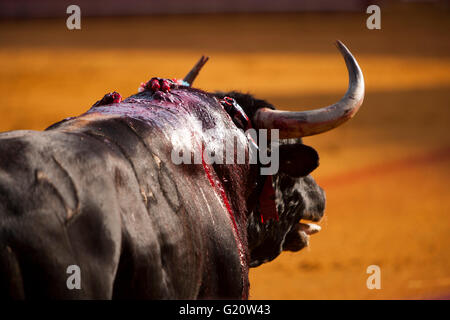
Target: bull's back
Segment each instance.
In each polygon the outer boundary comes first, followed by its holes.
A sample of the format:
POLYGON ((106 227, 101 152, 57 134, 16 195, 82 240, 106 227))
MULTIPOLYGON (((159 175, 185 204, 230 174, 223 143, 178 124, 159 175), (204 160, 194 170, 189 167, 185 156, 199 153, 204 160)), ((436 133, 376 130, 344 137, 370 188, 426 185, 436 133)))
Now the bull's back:
POLYGON ((5 275, 1 280, 0 291, 11 297, 42 298, 182 298, 221 297, 240 298, 242 294, 242 269, 229 216, 201 166, 176 166, 170 160, 170 149, 158 133, 151 134, 142 122, 123 119, 107 119, 103 121, 90 121, 82 125, 66 123, 44 132, 19 131, 0 134, 0 267, 5 275), (67 267, 77 265, 81 271, 81 290, 67 288, 67 267))
POLYGON ((182 165, 175 165, 171 158, 172 148, 169 129, 151 122, 123 116, 106 116, 99 114, 86 115, 85 123, 77 119, 66 122, 59 127, 60 130, 75 130, 105 144, 118 155, 127 169, 111 170, 108 174, 114 177, 117 201, 120 207, 122 222, 122 253, 115 283, 114 298, 209 298, 220 297, 241 298, 243 289, 242 284, 243 271, 230 217, 217 191, 213 188, 202 164, 182 165))

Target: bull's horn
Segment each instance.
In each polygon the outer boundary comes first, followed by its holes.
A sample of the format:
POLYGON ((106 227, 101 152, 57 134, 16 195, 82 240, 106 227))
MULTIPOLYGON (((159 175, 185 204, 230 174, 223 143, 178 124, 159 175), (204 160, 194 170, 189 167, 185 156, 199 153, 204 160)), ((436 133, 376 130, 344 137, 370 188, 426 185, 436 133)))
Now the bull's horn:
POLYGON ((199 72, 207 61, 209 60, 209 57, 202 56, 196 64, 191 70, 184 78, 183 81, 185 81, 191 87, 199 72))
POLYGON ((345 60, 349 75, 349 86, 347 91, 343 98, 338 102, 332 105, 322 108, 309 111, 295 112, 277 110, 273 110, 266 108, 262 108, 258 110, 253 118, 253 123, 257 129, 279 129, 279 138, 294 138, 315 135, 335 128, 354 116, 362 104, 364 97, 364 80, 362 72, 356 60, 342 42, 337 41, 336 44, 345 60))

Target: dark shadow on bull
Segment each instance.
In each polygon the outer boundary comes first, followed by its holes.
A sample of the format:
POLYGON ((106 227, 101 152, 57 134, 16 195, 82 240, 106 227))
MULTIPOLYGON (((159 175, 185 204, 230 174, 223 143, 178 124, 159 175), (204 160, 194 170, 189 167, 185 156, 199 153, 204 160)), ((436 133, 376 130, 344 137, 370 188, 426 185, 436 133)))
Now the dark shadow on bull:
POLYGON ((349 73, 349 89, 341 101, 325 108, 302 112, 279 111, 267 102, 239 92, 209 93, 190 87, 207 59, 203 57, 182 81, 152 78, 140 88, 140 92, 124 100, 115 92, 106 95, 84 114, 55 124, 43 131, 14 131, 0 134, 0 297, 22 299, 54 298, 59 299, 196 299, 219 298, 247 299, 249 290, 248 269, 272 260, 284 250, 297 251, 308 245, 309 236, 319 230, 318 226, 304 220, 316 222, 322 218, 325 205, 325 194, 309 174, 318 166, 319 157, 314 149, 303 144, 300 138, 333 129, 352 117, 363 103, 364 83, 361 71, 352 55, 342 43, 338 42, 338 47, 344 57, 349 73), (247 152, 255 142, 243 133, 246 128, 279 130, 281 141, 279 148, 280 162, 279 171, 271 176, 260 175, 260 163, 207 163, 202 154, 205 145, 218 144, 234 138, 247 152), (171 152, 179 147, 187 147, 201 154, 200 162, 175 164, 171 152), (79 267, 79 274, 70 274, 73 266, 79 267))

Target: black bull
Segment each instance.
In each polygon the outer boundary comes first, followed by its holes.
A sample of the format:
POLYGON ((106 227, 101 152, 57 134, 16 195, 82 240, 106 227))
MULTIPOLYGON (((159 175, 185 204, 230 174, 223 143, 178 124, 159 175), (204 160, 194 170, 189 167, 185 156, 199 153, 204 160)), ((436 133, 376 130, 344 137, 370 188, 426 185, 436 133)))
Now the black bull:
MULTIPOLYGON (((0 200, 2 259, 2 275, 8 277, 11 293, 26 297, 97 298, 124 297, 173 298, 221 297, 240 298, 247 295, 248 285, 247 214, 246 206, 258 177, 251 165, 213 165, 208 173, 223 182, 238 229, 234 230, 231 218, 216 189, 212 187, 203 165, 174 165, 171 160, 171 141, 167 133, 182 128, 189 128, 188 117, 193 114, 207 128, 227 127, 227 135, 240 134, 218 102, 209 95, 194 89, 182 88, 166 94, 192 103, 182 106, 163 100, 144 100, 92 108, 87 114, 64 122, 42 132, 18 131, 0 134, 0 200), (68 265, 79 265, 81 272, 82 290, 68 290, 66 284, 68 265)), ((303 182, 313 190, 309 197, 323 207, 323 198, 312 179, 306 178, 303 182)))
POLYGON ((211 94, 183 85, 173 85, 171 90, 149 89, 119 102, 100 101, 83 115, 60 122, 43 131, 14 131, 0 134, 0 296, 15 298, 109 299, 114 298, 194 299, 199 298, 248 298, 248 269, 275 258, 284 250, 298 251, 307 245, 307 235, 298 231, 300 219, 319 221, 323 214, 325 199, 323 191, 308 174, 318 165, 317 152, 295 140, 284 140, 287 149, 280 153, 282 170, 273 176, 274 196, 279 218, 261 222, 261 196, 266 179, 259 174, 259 164, 174 164, 170 157, 174 144, 190 135, 199 146, 206 143, 202 130, 208 129, 208 134, 223 140, 236 135, 248 147, 248 141, 242 130, 237 127, 219 102, 226 94, 240 103, 251 120, 260 107, 274 108, 266 102, 237 92, 211 94), (81 289, 68 289, 68 266, 77 265, 80 271, 81 289), (286 153, 297 155, 283 163, 286 153), (292 174, 292 165, 301 167, 292 174))

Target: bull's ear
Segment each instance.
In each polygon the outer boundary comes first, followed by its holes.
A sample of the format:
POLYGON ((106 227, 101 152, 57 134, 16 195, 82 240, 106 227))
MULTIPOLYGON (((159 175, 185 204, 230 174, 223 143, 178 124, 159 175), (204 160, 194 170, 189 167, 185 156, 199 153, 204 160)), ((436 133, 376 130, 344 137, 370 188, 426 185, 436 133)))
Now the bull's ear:
POLYGON ((299 177, 306 176, 319 166, 319 157, 317 151, 313 148, 303 144, 299 143, 297 144, 284 144, 279 146, 279 150, 280 164, 279 171, 293 177, 299 177))

